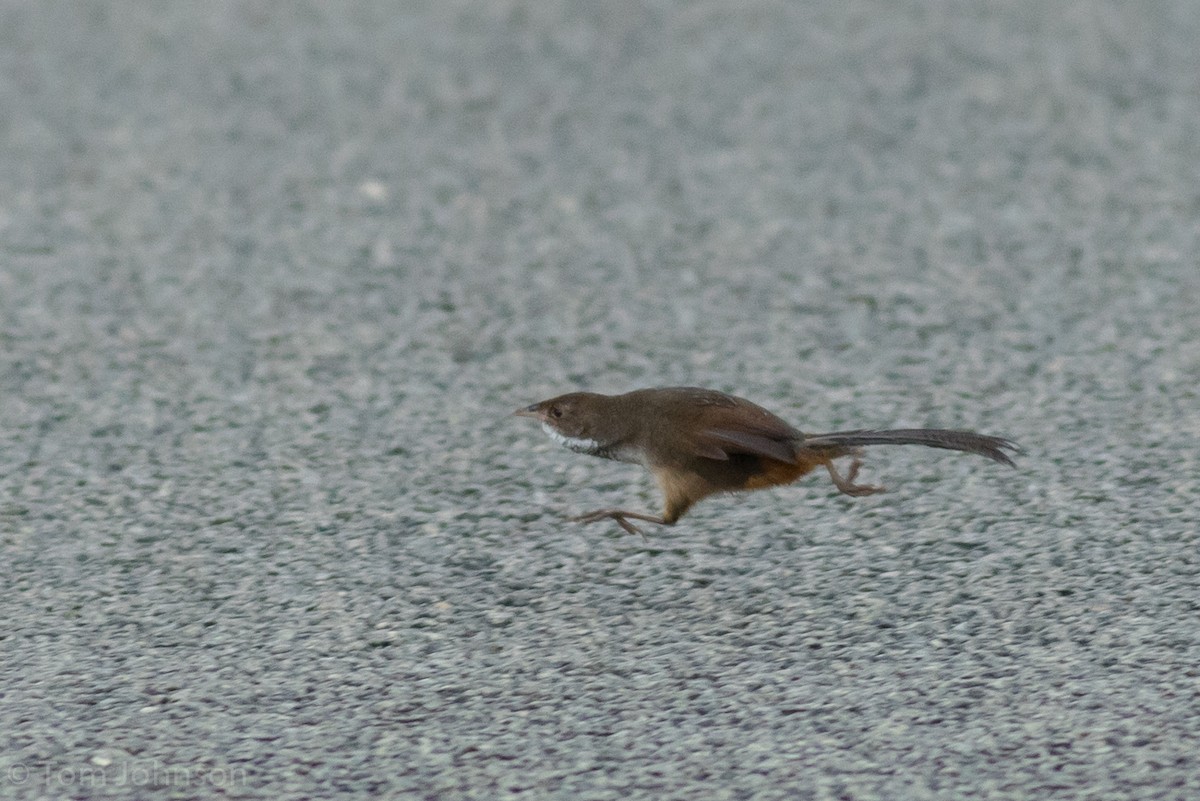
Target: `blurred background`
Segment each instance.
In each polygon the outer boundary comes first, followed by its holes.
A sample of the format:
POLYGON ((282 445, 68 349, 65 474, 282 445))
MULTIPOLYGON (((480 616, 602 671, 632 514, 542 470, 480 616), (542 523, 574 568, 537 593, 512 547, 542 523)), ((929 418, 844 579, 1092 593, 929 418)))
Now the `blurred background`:
POLYGON ((0 545, 4 566, 0 794, 89 796, 119 791, 118 769, 175 769, 157 782, 187 793, 293 797, 342 791, 408 797, 745 798, 1173 797, 1199 793, 1200 651, 1197 502, 1200 491, 1200 247, 1200 9, 1185 0, 1144 2, 663 2, 145 3, 0 3, 0 545), (1017 471, 918 449, 873 451, 863 476, 892 492, 853 502, 817 478, 786 490, 707 502, 678 526, 643 541, 562 518, 603 504, 653 510, 659 501, 640 470, 570 455, 509 414, 517 407, 574 388, 610 392, 672 383, 707 386, 750 397, 806 431, 885 426, 957 426, 1015 438, 1028 450, 1017 471))

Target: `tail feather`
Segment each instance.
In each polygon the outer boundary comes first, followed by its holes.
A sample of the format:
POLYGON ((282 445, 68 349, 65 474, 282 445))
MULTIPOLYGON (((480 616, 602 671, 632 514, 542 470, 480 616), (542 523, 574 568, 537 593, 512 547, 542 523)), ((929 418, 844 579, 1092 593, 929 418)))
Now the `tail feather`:
POLYGON ((1023 451, 1015 442, 1004 438, 978 434, 970 431, 929 429, 869 430, 865 429, 805 436, 802 447, 850 447, 885 444, 901 445, 912 444, 978 454, 1003 464, 1016 467, 1007 450, 1017 455, 1023 451))

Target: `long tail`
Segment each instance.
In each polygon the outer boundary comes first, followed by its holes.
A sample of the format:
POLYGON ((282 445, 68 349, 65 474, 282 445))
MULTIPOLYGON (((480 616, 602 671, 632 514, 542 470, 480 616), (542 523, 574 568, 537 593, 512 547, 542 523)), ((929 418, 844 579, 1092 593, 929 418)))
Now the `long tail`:
POLYGON ((970 431, 930 429, 869 430, 865 429, 805 436, 801 447, 850 447, 883 444, 912 444, 978 454, 1003 464, 1016 467, 1006 450, 1018 455, 1023 450, 1014 442, 1004 438, 978 434, 970 431))

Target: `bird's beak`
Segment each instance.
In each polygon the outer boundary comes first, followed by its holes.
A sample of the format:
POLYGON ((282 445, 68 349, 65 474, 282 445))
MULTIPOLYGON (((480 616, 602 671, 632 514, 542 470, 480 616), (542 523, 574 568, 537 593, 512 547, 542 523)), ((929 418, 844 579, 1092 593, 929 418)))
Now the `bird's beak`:
POLYGON ((513 414, 514 416, 527 417, 541 420, 543 416, 539 409, 537 404, 535 404, 516 410, 513 414))

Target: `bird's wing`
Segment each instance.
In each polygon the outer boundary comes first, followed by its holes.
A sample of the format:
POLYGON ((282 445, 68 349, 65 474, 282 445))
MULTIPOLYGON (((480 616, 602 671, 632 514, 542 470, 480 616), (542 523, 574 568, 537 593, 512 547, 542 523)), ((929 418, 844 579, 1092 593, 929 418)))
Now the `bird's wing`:
POLYGON ((669 410, 688 421, 692 432, 688 439, 691 451, 695 456, 724 462, 734 455, 751 455, 794 464, 796 458, 795 445, 804 436, 776 415, 745 399, 712 390, 690 387, 675 387, 662 390, 649 390, 661 399, 665 393, 669 410))
POLYGON ((796 454, 791 442, 790 432, 785 438, 781 438, 778 433, 740 429, 707 428, 696 439, 696 454, 703 457, 726 460, 733 454, 746 454, 764 457, 788 463, 794 462, 796 454))
MULTIPOLYGON (((759 406, 743 399, 737 398, 734 404, 709 407, 703 415, 696 441, 701 448, 721 450, 727 456, 737 454, 753 455, 793 464, 796 458, 795 443, 804 436, 780 418, 759 406)), ((697 454, 704 456, 703 452, 698 447, 697 454)))

